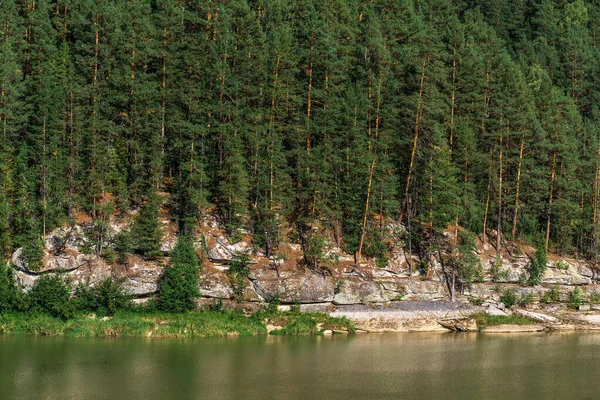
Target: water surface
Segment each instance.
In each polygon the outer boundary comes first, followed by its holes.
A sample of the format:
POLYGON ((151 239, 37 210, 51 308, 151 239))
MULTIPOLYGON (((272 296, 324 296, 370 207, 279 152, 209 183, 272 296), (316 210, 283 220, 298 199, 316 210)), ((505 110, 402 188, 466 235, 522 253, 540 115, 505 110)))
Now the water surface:
POLYGON ((165 340, 155 339, 86 339, 21 336, 0 336, 0 399, 125 399, 129 400, 176 399, 494 399, 591 399, 600 397, 600 334, 497 334, 412 333, 398 334, 321 337, 262 337, 223 339, 165 340))

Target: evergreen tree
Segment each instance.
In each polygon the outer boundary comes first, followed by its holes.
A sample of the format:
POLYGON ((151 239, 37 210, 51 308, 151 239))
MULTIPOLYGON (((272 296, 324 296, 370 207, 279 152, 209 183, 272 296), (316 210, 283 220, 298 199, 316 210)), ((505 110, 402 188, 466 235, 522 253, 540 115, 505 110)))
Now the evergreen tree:
POLYGON ((159 209, 162 199, 158 194, 150 191, 145 202, 141 207, 135 218, 130 232, 132 245, 135 252, 146 257, 158 257, 162 255, 161 247, 163 235, 159 209))
POLYGON ((163 311, 172 312, 183 312, 195 309, 194 299, 200 295, 198 286, 200 267, 194 246, 193 237, 188 235, 180 235, 172 252, 170 263, 165 269, 164 277, 160 284, 158 307, 163 311))

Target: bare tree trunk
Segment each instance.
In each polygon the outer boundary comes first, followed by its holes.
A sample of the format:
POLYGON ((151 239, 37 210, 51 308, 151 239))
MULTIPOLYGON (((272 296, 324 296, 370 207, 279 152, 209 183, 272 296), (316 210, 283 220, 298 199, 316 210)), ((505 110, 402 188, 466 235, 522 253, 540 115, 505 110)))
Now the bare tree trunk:
POLYGON ((516 238, 517 220, 519 206, 520 182, 522 165, 524 146, 524 134, 522 134, 520 147, 518 168, 517 171, 516 194, 515 195, 515 203, 513 215, 512 234, 512 238, 513 242, 516 238))
POLYGON ((496 245, 496 254, 500 254, 501 234, 502 206, 502 195, 503 173, 503 129, 502 124, 503 116, 501 111, 500 122, 501 128, 500 132, 499 145, 499 176, 498 199, 498 211, 496 245))
POLYGON ((452 77, 452 82, 451 105, 451 112, 450 131, 450 135, 449 139, 450 145, 450 152, 452 152, 454 145, 453 141, 455 132, 455 93, 456 89, 455 85, 456 77, 456 68, 457 64, 456 55, 456 41, 453 46, 452 77))
POLYGON ((428 61, 428 56, 425 55, 421 66, 422 70, 420 81, 419 98, 415 120, 414 136, 409 166, 405 188, 404 197, 400 214, 399 223, 402 223, 403 218, 409 191, 412 174, 415 158, 418 140, 419 136, 419 132, 424 105, 423 98, 423 93, 424 89, 426 65, 428 61))
MULTIPOLYGON (((373 156, 372 162, 370 167, 369 176, 369 180, 368 184, 366 200, 360 239, 358 253, 358 257, 360 261, 366 230, 367 221, 368 217, 372 183, 377 154, 375 149, 373 156)), ((377 99, 376 113, 375 128, 375 139, 377 142, 378 138, 379 114, 380 110, 380 97, 381 79, 381 75, 378 82, 377 99)), ((371 150, 371 146, 370 141, 368 145, 369 153, 371 150)), ((371 135, 369 132, 369 138, 370 140, 371 135)), ((369 131, 370 133, 370 124, 369 126, 369 131)))
POLYGON ((46 117, 44 117, 43 126, 43 153, 42 158, 43 156, 42 169, 42 181, 43 203, 43 236, 46 237, 46 230, 47 208, 47 188, 46 184, 47 172, 46 146, 46 117))
POLYGON ((162 73, 161 96, 162 97, 161 102, 161 155, 164 160, 165 146, 165 130, 166 108, 166 89, 167 85, 166 78, 167 49, 167 30, 165 26, 163 29, 163 54, 162 73))
POLYGON ((492 149, 490 148, 489 164, 488 177, 487 194, 486 199, 484 216, 483 227, 483 236, 482 240, 484 245, 487 244, 487 219, 488 215, 490 198, 491 184, 492 159, 492 149))
POLYGON ((556 170, 557 150, 556 150, 558 130, 558 123, 556 122, 555 138, 554 142, 555 148, 553 152, 552 161, 550 183, 549 198, 547 218, 546 234, 545 241, 545 251, 548 252, 550 234, 551 222, 551 212, 553 201, 554 189, 554 185, 556 170))

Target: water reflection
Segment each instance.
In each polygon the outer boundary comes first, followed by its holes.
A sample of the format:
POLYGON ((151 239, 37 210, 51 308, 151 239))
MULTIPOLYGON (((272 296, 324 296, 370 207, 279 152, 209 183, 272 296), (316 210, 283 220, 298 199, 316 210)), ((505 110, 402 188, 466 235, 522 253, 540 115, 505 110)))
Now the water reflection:
POLYGON ((269 337, 225 339, 165 340, 151 339, 83 339, 0 336, 0 399, 308 399, 343 399, 458 398, 463 399, 597 398, 593 378, 600 372, 600 334, 552 334, 500 335, 413 333, 403 334, 287 338, 269 337))

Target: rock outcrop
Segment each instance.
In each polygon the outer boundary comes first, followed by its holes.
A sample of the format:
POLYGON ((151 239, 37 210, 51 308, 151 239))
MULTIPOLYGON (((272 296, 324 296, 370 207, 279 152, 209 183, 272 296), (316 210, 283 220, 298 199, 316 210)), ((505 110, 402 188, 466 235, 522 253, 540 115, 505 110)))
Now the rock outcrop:
MULTIPOLYGON (((372 260, 364 259, 355 266, 353 257, 332 243, 325 254, 322 267, 314 271, 303 266, 300 245, 291 243, 282 243, 279 250, 284 257, 268 257, 253 248, 251 235, 247 235, 233 243, 212 216, 207 216, 197 239, 198 254, 204 254, 199 290, 203 299, 239 300, 256 303, 278 300, 281 304, 328 305, 333 307, 381 305, 409 302, 438 302, 451 299, 440 262, 434 256, 431 260, 429 278, 425 279, 413 268, 419 263, 415 255, 407 255, 400 243, 390 249, 390 259, 385 267, 381 268, 372 260), (241 254, 250 256, 250 274, 243 284, 241 293, 235 290, 228 272, 229 262, 241 254)), ((120 263, 96 254, 95 247, 90 245, 88 235, 90 227, 84 224, 56 229, 45 238, 42 269, 36 270, 29 267, 21 249, 14 252, 12 259, 18 281, 26 289, 30 289, 40 275, 60 272, 69 277, 73 284, 93 285, 109 277, 120 279, 130 293, 139 298, 149 297, 157 293, 164 269, 169 260, 168 255, 176 242, 175 225, 164 217, 165 232, 162 248, 166 257, 151 260, 128 254, 120 263)), ((578 260, 553 258, 541 278, 541 284, 534 286, 523 285, 528 261, 527 255, 513 256, 505 254, 498 260, 492 249, 482 246, 477 253, 483 267, 483 281, 457 288, 455 295, 458 304, 473 302, 482 305, 487 312, 502 315, 506 312, 500 298, 506 290, 513 290, 519 302, 537 303, 551 289, 558 292, 559 300, 563 305, 569 300, 574 288, 579 287, 584 299, 599 298, 594 285, 595 274, 587 264, 578 260)), ((126 222, 111 221, 105 236, 109 238, 126 228, 126 222)), ((109 244, 108 238, 101 246, 105 249, 109 244)), ((402 226, 394 226, 395 231, 402 230, 402 226)))

